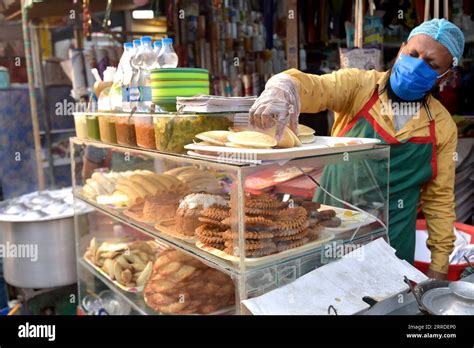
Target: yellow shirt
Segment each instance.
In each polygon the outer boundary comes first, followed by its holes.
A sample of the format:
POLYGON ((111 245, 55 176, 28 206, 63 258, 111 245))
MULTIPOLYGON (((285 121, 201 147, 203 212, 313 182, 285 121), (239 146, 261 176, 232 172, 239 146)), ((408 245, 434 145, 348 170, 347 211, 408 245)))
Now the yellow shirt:
MULTIPOLYGON (((453 249, 455 238, 453 230, 453 225, 455 220, 454 201, 454 189, 457 134, 457 128, 449 113, 438 100, 430 95, 427 98, 428 106, 435 121, 436 135, 437 176, 423 187, 421 195, 422 205, 422 210, 426 218, 429 235, 427 244, 431 252, 432 261, 430 267, 434 271, 448 273, 449 256, 453 249)), ((285 71, 296 84, 299 92, 302 113, 315 113, 325 110, 331 110, 335 112, 335 120, 331 134, 336 136, 356 115, 370 98, 376 88, 382 91, 389 77, 389 72, 366 71, 355 69, 342 69, 333 73, 319 76, 303 73, 295 69, 285 71)), ((425 109, 421 108, 419 114, 411 119, 397 132, 394 127, 393 114, 381 109, 390 104, 386 92, 379 96, 382 103, 376 103, 370 111, 371 116, 378 122, 383 129, 398 140, 402 140, 413 137, 424 137, 429 136, 429 120, 425 109)))

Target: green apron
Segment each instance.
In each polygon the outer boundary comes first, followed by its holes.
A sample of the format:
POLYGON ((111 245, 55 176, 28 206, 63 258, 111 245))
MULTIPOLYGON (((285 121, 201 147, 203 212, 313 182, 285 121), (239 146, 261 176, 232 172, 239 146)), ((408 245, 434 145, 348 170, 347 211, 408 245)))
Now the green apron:
MULTIPOLYGON (((436 152, 435 123, 426 104, 424 104, 430 121, 429 125, 430 135, 426 137, 414 137, 400 141, 386 132, 369 113, 374 104, 379 101, 377 89, 354 119, 337 135, 347 137, 375 138, 380 140, 382 144, 390 144, 389 187, 389 216, 388 223, 390 244, 396 249, 396 256, 413 264, 414 258, 416 238, 415 234, 416 226, 417 207, 422 185, 436 177, 437 166, 436 161, 436 152)), ((369 160, 360 160, 352 164, 350 160, 346 163, 327 165, 319 184, 337 197, 353 203, 354 191, 358 192, 357 196, 359 201, 361 196, 368 202, 375 199, 381 194, 376 192, 375 186, 383 187, 387 180, 386 170, 380 170, 381 166, 374 163, 369 160), (374 182, 374 177, 377 184, 370 187, 369 182, 374 182), (347 180, 350 174, 351 179, 347 180)), ((322 203, 335 206, 341 206, 337 202, 318 189, 315 200, 322 203)))

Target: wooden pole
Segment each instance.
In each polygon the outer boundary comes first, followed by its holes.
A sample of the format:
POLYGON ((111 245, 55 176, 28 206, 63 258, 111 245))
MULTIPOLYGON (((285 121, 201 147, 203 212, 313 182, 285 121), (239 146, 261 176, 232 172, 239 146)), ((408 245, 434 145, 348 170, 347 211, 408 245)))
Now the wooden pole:
POLYGON ((425 21, 429 20, 430 16, 430 1, 432 0, 425 0, 425 4, 424 17, 424 21, 425 21))
POLYGON ((34 85, 32 60, 31 45, 28 27, 29 17, 28 10, 25 5, 24 0, 21 1, 22 15, 22 24, 24 45, 25 53, 26 67, 28 78, 29 97, 30 101, 31 115, 32 122, 34 143, 35 151, 36 167, 38 182, 38 186, 39 190, 45 190, 45 179, 42 161, 41 144, 38 116, 38 111, 35 86, 34 85))
POLYGON ((287 0, 286 3, 287 18, 286 23, 286 32, 287 36, 286 40, 287 62, 288 68, 299 68, 299 50, 298 27, 299 21, 298 17, 297 0, 287 0))
POLYGON ((434 18, 440 19, 439 18, 439 0, 434 0, 434 18))

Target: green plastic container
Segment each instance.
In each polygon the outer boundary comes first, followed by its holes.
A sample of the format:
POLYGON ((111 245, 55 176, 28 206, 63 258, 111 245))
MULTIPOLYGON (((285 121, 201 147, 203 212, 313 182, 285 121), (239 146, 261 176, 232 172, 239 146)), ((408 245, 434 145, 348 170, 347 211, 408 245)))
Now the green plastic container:
POLYGON ((100 140, 100 134, 98 118, 97 116, 87 116, 86 118, 87 132, 87 137, 92 140, 100 140))

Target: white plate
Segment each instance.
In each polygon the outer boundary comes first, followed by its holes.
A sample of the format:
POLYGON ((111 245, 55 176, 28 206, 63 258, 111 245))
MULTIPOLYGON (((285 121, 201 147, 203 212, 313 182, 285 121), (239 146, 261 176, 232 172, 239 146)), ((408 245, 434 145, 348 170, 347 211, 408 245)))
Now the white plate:
POLYGON ((365 226, 370 224, 376 221, 374 217, 368 214, 361 213, 357 211, 336 207, 321 204, 319 211, 326 210, 333 210, 336 212, 336 216, 341 219, 342 222, 340 226, 336 227, 325 227, 324 230, 332 232, 337 234, 358 228, 360 226, 365 226), (350 218, 345 216, 344 213, 349 211, 354 215, 350 218))
POLYGON ((355 151, 372 148, 381 141, 377 139, 365 138, 337 137, 330 137, 316 136, 314 142, 309 144, 305 144, 301 147, 297 147, 285 149, 255 149, 235 148, 215 146, 203 146, 196 144, 191 144, 185 145, 185 149, 193 151, 190 155, 196 151, 202 151, 214 153, 224 161, 234 161, 244 163, 251 163, 260 160, 277 160, 290 159, 318 155, 346 152, 355 151), (349 142, 357 142, 357 144, 346 144, 349 142), (338 144, 345 144, 341 146, 338 144))
MULTIPOLYGON (((329 241, 334 239, 334 234, 330 232, 322 230, 319 239, 308 243, 299 247, 266 256, 254 258, 244 258, 246 266, 257 266, 263 264, 270 263, 274 261, 278 261, 284 258, 300 254, 306 251, 312 250, 329 241)), ((217 249, 207 246, 202 243, 198 241, 196 245, 199 249, 203 250, 220 258, 230 261, 235 264, 238 264, 240 261, 240 257, 230 255, 221 250, 217 249)))

